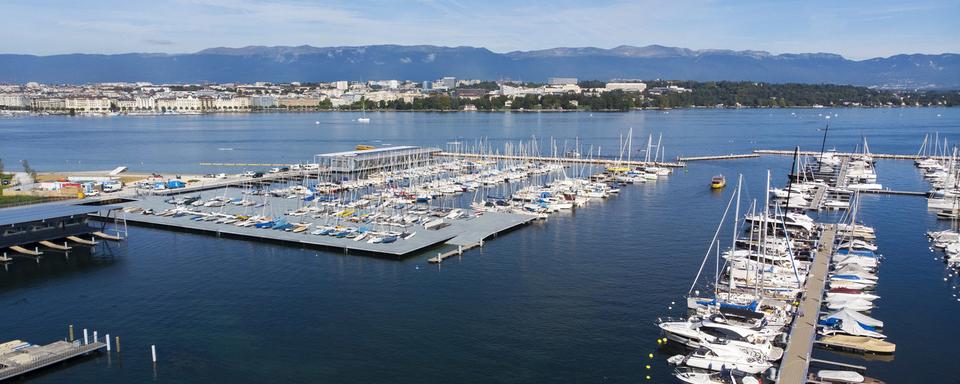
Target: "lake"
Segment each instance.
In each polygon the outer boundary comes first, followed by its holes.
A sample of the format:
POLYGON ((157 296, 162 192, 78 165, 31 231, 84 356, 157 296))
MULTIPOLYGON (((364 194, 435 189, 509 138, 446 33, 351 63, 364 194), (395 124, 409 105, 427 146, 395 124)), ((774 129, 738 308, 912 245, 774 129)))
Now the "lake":
MULTIPOLYGON (((681 314, 670 302, 682 302, 734 187, 712 193, 709 178, 723 172, 732 183, 737 173, 745 175, 744 197, 762 199, 767 169, 772 170, 774 184, 783 184, 791 158, 766 156, 754 159, 697 162, 659 182, 625 187, 619 196, 505 234, 438 267, 426 263, 427 255, 391 260, 131 226, 128 241, 98 248, 97 252, 45 257, 40 263, 19 259, 0 273, 0 340, 21 339, 42 343, 66 337, 68 324, 121 336, 123 355, 96 357, 30 376, 31 383, 211 382, 325 382, 350 383, 497 382, 603 382, 607 383, 674 382, 666 359, 673 351, 658 349, 657 317, 681 314), (157 344, 159 365, 150 364, 149 345, 157 344)), ((0 119, 0 154, 10 171, 21 158, 40 171, 104 170, 124 165, 137 172, 239 172, 243 169, 202 166, 201 162, 288 163, 309 161, 314 154, 352 149, 356 144, 448 146, 451 141, 476 142, 482 138, 495 147, 535 138, 542 148, 572 146, 577 141, 607 156, 616 156, 620 137, 633 128, 635 150, 662 133, 666 157, 742 153, 757 149, 819 149, 825 124, 830 124, 826 147, 852 152, 866 136, 872 153, 916 153, 925 133, 938 132, 952 142, 960 136, 960 109, 880 109, 677 110, 606 113, 370 113, 371 124, 357 124, 353 113, 228 114, 220 115, 116 117, 24 117, 0 119)), ((925 231, 947 227, 925 210, 925 200, 915 196, 863 196, 862 221, 877 228, 879 251, 888 258, 879 270, 878 306, 871 315, 886 322, 884 330, 898 350, 892 362, 873 361, 816 350, 813 356, 869 366, 868 374, 889 382, 937 382, 960 376, 960 366, 949 363, 960 338, 953 322, 960 318, 959 281, 928 248, 925 231)), ((891 189, 921 191, 930 188, 910 161, 882 160, 877 162, 878 182, 891 189)))

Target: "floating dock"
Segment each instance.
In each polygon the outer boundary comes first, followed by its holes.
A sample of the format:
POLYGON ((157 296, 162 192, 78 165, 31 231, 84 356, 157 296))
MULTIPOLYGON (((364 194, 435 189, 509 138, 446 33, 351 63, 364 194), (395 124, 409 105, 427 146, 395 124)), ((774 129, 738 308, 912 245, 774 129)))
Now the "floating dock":
POLYGON ((821 233, 818 249, 814 258, 812 267, 807 277, 797 314, 792 324, 788 344, 780 368, 778 384, 802 384, 807 383, 808 371, 811 360, 811 355, 816 335, 818 321, 830 263, 833 255, 836 230, 836 225, 825 225, 821 233))
POLYGON ((99 341, 83 344, 79 341, 70 342, 64 341, 58 341, 47 345, 41 346, 33 345, 0 354, 0 381, 8 379, 70 359, 98 351, 107 347, 105 343, 99 341))
MULTIPOLYGON (((341 251, 397 257, 420 253, 431 247, 442 245, 465 246, 531 222, 536 216, 509 213, 487 212, 482 215, 456 219, 444 219, 445 226, 438 229, 427 229, 418 224, 408 224, 407 228, 385 227, 385 229, 413 233, 412 237, 391 243, 369 243, 365 240, 357 241, 353 239, 311 234, 314 230, 326 225, 338 225, 337 222, 324 223, 324 219, 302 218, 306 222, 316 223, 307 230, 299 233, 266 228, 244 227, 212 221, 191 221, 191 215, 176 217, 128 213, 124 219, 131 224, 202 233, 211 235, 280 243, 297 246, 322 248, 341 251)), ((159 196, 150 196, 142 200, 117 204, 126 207, 138 207, 159 213, 174 206, 165 202, 159 196)), ((301 201, 297 199, 272 198, 270 208, 274 213, 293 211, 301 201)), ((197 208, 209 212, 220 212, 231 215, 254 214, 243 210, 250 207, 228 206, 222 208, 197 208)), ((282 217, 289 222, 300 221, 300 217, 286 217, 282 215, 273 215, 278 219, 282 217)), ((382 227, 376 224, 361 224, 369 227, 373 232, 382 227)), ((338 224, 354 226, 362 225, 344 221, 338 224)))
POLYGON ((460 158, 491 160, 510 160, 549 163, 565 163, 588 164, 604 166, 621 166, 644 167, 652 166, 678 168, 686 166, 683 162, 655 162, 633 161, 610 159, 554 157, 489 154, 461 153, 453 152, 438 152, 433 156, 460 158))

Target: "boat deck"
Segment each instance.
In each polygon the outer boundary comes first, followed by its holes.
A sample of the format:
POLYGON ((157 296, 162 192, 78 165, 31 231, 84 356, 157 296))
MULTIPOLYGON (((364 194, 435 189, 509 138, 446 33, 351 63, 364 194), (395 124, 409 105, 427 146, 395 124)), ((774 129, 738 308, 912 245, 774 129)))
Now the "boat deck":
POLYGON ((788 344, 781 364, 778 384, 802 384, 806 382, 816 331, 828 271, 833 252, 833 247, 836 231, 836 225, 826 225, 822 231, 817 252, 805 284, 797 315, 792 325, 788 344))

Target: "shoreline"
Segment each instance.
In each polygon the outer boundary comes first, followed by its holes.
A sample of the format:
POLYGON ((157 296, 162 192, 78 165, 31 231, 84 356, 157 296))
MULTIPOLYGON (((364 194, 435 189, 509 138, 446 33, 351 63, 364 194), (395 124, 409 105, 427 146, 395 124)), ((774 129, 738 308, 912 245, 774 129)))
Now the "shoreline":
MULTIPOLYGON (((815 110, 828 109, 901 109, 914 108, 945 109, 958 108, 959 106, 931 105, 913 105, 911 106, 830 106, 744 107, 724 107, 696 106, 669 108, 634 108, 626 110, 606 109, 597 110, 583 109, 572 110, 558 109, 511 109, 489 110, 464 110, 460 109, 452 110, 425 109, 417 110, 383 109, 366 111, 370 113, 381 113, 385 112, 396 113, 622 113, 640 111, 702 110, 712 109, 717 110, 798 110, 811 109, 815 110)), ((364 112, 359 110, 331 110, 325 109, 303 110, 286 110, 280 109, 229 111, 208 111, 185 113, 165 113, 161 112, 151 113, 124 113, 120 112, 90 113, 51 112, 51 111, 38 112, 23 110, 8 110, 0 109, 0 117, 19 117, 24 116, 39 117, 46 116, 101 117, 130 116, 134 117, 177 116, 237 115, 242 114, 295 114, 318 113, 351 113, 364 112)))

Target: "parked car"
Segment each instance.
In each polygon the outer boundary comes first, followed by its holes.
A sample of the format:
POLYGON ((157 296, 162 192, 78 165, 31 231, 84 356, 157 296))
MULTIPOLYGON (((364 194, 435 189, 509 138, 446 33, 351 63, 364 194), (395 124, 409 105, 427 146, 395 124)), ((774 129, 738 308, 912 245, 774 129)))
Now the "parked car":
POLYGON ((260 178, 264 176, 265 175, 261 172, 257 172, 252 175, 253 178, 260 178))

